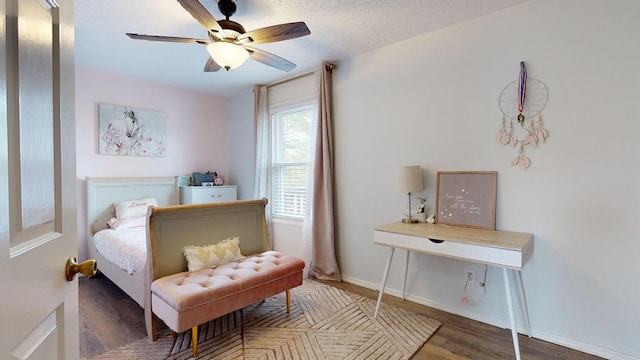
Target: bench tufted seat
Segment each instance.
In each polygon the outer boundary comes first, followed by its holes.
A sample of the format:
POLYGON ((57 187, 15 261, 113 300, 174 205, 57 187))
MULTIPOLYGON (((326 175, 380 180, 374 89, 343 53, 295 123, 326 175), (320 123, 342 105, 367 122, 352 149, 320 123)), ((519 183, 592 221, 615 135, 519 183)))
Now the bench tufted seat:
MULTIPOLYGON (((246 257, 239 261, 193 272, 183 272, 163 277, 151 282, 151 301, 153 312, 173 331, 180 332, 190 329, 197 332, 198 325, 287 290, 287 312, 289 304, 289 289, 301 285, 303 270, 305 264, 303 260, 274 251, 267 251, 262 253, 246 257)), ((196 350, 194 345, 194 356, 196 350)))

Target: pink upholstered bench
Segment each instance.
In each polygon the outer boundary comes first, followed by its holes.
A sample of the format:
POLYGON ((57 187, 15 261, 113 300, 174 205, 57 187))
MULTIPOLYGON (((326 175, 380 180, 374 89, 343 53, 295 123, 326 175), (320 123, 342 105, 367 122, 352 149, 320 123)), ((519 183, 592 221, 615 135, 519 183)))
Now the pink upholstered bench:
POLYGON ((304 261, 275 251, 268 251, 255 255, 246 257, 240 261, 228 263, 214 268, 201 270, 194 272, 183 272, 162 277, 151 283, 151 302, 153 311, 174 333, 192 329, 193 356, 197 356, 198 325, 243 308, 251 304, 286 290, 286 302, 287 314, 290 310, 290 289, 302 284, 304 261))

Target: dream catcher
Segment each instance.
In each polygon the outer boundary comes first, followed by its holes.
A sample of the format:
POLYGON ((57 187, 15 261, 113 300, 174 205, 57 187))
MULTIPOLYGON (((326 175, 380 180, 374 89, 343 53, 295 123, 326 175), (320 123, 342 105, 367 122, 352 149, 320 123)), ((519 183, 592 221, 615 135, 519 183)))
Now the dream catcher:
POLYGON ((525 171, 530 165, 531 161, 525 154, 526 146, 536 147, 547 140, 548 133, 543 125, 541 113, 548 101, 548 90, 545 84, 539 80, 532 78, 528 78, 524 60, 520 64, 520 71, 518 79, 510 83, 504 88, 499 97, 499 108, 503 114, 502 121, 496 136, 499 143, 503 145, 510 145, 517 149, 517 155, 511 162, 511 166, 518 166, 525 171))

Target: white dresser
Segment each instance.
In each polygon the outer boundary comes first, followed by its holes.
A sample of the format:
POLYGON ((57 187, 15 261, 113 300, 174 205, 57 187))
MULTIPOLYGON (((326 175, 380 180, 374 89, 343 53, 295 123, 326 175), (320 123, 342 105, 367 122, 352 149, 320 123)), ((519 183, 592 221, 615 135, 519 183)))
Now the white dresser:
POLYGON ((195 204, 216 202, 237 201, 237 185, 224 185, 222 186, 180 186, 180 204, 195 204))

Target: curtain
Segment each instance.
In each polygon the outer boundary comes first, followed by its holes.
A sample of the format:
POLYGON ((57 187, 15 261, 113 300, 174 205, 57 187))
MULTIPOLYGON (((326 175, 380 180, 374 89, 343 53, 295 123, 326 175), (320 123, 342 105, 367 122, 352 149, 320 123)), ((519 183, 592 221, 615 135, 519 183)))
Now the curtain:
MULTIPOLYGON (((270 166, 269 162, 270 156, 270 140, 268 102, 268 90, 267 86, 256 86, 254 89, 255 105, 255 120, 256 124, 255 143, 254 198, 258 199, 263 198, 270 199, 270 166)), ((265 210, 267 230, 270 240, 270 227, 271 221, 270 204, 268 203, 265 210)), ((271 240, 268 248, 272 248, 271 240)))
POLYGON ((308 205, 303 227, 305 253, 310 257, 308 275, 318 279, 342 281, 335 254, 334 218, 333 203, 333 167, 334 163, 332 109, 332 72, 336 64, 323 63, 318 73, 317 90, 317 114, 313 132, 315 138, 312 142, 312 163, 310 167, 308 205))

